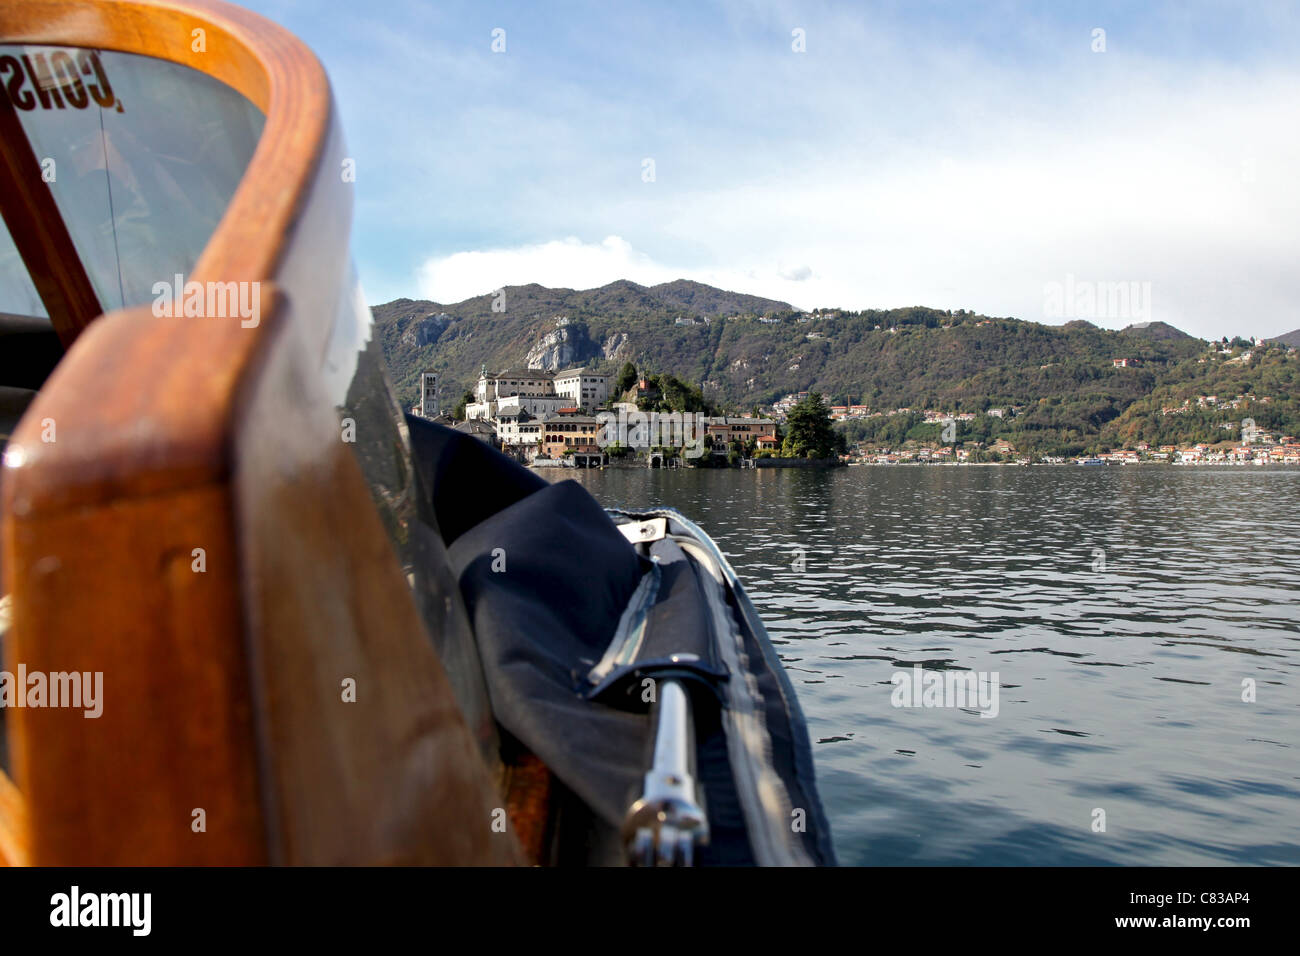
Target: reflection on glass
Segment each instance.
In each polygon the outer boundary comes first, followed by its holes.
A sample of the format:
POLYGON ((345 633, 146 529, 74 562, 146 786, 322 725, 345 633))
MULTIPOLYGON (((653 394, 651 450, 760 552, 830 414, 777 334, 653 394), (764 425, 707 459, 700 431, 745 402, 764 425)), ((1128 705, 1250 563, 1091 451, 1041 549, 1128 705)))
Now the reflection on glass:
POLYGON ((372 313, 366 305, 354 268, 350 268, 337 308, 332 334, 319 370, 323 385, 339 416, 340 424, 353 437, 344 444, 353 451, 379 516, 405 574, 427 632, 451 682, 456 699, 490 767, 499 766, 499 746, 480 659, 468 617, 436 523, 427 489, 422 488, 412 455, 410 431, 391 384, 378 337, 374 334, 372 313))
POLYGON ((220 220, 253 154, 265 120, 260 111, 240 94, 211 77, 178 64, 131 54, 70 48, 0 45, 0 86, 14 106, 104 309, 152 302, 154 283, 172 283, 177 273, 187 277, 220 220))
POLYGON ((0 313, 47 317, 47 311, 15 246, 7 227, 0 221, 0 313))

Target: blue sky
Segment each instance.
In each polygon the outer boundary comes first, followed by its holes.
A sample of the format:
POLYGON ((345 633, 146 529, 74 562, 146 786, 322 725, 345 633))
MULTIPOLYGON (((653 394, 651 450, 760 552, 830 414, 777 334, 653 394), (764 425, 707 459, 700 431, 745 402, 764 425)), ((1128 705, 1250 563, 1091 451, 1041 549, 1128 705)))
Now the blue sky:
POLYGON ((353 249, 371 303, 408 295, 448 302, 522 282, 586 288, 624 277, 648 284, 682 276, 786 300, 802 308, 927 305, 1056 322, 1045 289, 1136 282, 1127 310, 1082 314, 1109 328, 1157 318, 1204 336, 1279 333, 1300 327, 1300 122, 1300 4, 1290 3, 547 3, 249 0, 245 4, 291 29, 318 53, 331 76, 357 172, 353 249), (493 29, 505 30, 505 52, 493 53, 493 29))

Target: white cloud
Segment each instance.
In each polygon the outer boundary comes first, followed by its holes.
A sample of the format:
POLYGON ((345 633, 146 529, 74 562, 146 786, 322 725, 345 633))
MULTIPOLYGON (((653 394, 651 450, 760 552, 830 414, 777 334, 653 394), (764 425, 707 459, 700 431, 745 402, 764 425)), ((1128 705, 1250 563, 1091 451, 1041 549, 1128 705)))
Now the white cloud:
POLYGON ((418 272, 419 295, 437 302, 451 303, 507 286, 537 283, 554 288, 592 289, 623 278, 647 286, 685 278, 736 291, 742 291, 788 300, 792 290, 812 274, 810 267, 735 270, 694 268, 659 262, 633 248, 627 240, 613 234, 598 242, 587 243, 575 237, 510 248, 459 252, 447 256, 430 258, 418 272))
POLYGON ((612 235, 597 243, 585 243, 575 237, 510 248, 460 252, 428 260, 419 271, 418 284, 421 295, 439 302, 455 302, 505 286, 538 283, 549 287, 583 289, 598 287, 620 278, 646 284, 664 281, 662 267, 636 251, 622 238, 612 235))
MULTIPOLYGON (((994 45, 931 37, 935 24, 868 20, 852 10, 810 25, 808 55, 788 54, 788 11, 745 3, 727 6, 728 33, 686 33, 647 14, 639 30, 581 30, 587 56, 544 65, 535 60, 549 45, 490 60, 483 44, 438 55, 449 95, 405 101, 389 85, 418 81, 385 59, 365 58, 365 81, 346 85, 360 101, 350 132, 371 155, 359 184, 358 239, 363 276, 376 295, 423 295, 446 303, 521 282, 589 289, 623 277, 648 285, 684 277, 810 307, 883 308, 913 305, 968 309, 1043 321, 1046 288, 1062 281, 1151 283, 1154 317, 1200 335, 1276 334, 1300 327, 1300 179, 1300 125, 1284 122, 1300 99, 1300 68, 1282 57, 1183 56, 1165 33, 1110 31, 1111 53, 1092 55, 1086 31, 1017 13, 994 45), (617 38, 671 35, 649 76, 617 38), (389 100, 408 110, 399 149, 392 141, 389 100), (640 162, 655 157, 656 183, 642 182, 640 162)), ((414 72, 424 60, 415 55, 396 58, 414 72)), ((413 49, 426 39, 415 32, 404 42, 413 49)), ((1294 32, 1289 13, 1277 33, 1294 32)))
POLYGON ((435 5, 393 0, 378 20, 365 7, 294 0, 244 0, 286 21, 325 57, 359 169, 354 244, 365 285, 379 301, 416 292, 447 301, 520 281, 588 288, 622 277, 649 284, 684 276, 809 307, 881 308, 919 304, 1044 320, 1045 287, 1062 281, 1151 283, 1154 316, 1199 335, 1276 334, 1300 327, 1300 178, 1300 125, 1290 121, 1300 97, 1300 69, 1294 55, 1300 22, 1294 3, 1259 3, 1248 18, 1226 5, 1164 2, 1118 7, 1106 16, 1108 53, 1091 53, 1091 23, 1051 4, 984 4, 936 12, 924 4, 832 5, 770 0, 684 5, 670 17, 648 3, 594 4, 541 14, 521 5, 435 5), (487 30, 508 13, 511 53, 492 55, 487 30), (807 27, 807 54, 790 52, 790 28, 807 27), (642 158, 656 159, 656 182, 641 181, 642 158), (439 94, 420 95, 432 77, 439 94))
MULTIPOLYGON (((1162 83, 1133 90, 1096 91, 1090 114, 1060 116, 1049 123, 1029 122, 1015 112, 985 120, 963 149, 916 151, 867 163, 849 152, 829 149, 791 163, 778 174, 742 177, 673 190, 657 182, 612 199, 599 197, 570 217, 595 235, 432 258, 419 271, 420 294, 448 302, 521 282, 589 289, 623 277, 646 285, 681 278, 788 301, 799 307, 887 308, 914 305, 961 308, 1046 322, 1045 289, 1071 275, 1078 282, 1150 282, 1154 317, 1206 337, 1241 333, 1271 335, 1300 327, 1295 253, 1300 247, 1300 190, 1290 171, 1300 165, 1300 127, 1278 122, 1280 104, 1300 101, 1300 78, 1226 76, 1192 95, 1162 83)), ((1121 328, 1127 320, 1102 316, 1096 323, 1121 328)))

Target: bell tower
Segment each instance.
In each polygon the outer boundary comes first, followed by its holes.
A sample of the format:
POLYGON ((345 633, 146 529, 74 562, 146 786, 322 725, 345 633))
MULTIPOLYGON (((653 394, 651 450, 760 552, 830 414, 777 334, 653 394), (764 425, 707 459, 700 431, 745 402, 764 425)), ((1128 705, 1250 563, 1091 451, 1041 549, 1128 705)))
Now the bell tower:
POLYGON ((432 371, 424 371, 421 377, 421 387, 420 416, 430 419, 435 418, 439 413, 437 394, 437 373, 432 371))

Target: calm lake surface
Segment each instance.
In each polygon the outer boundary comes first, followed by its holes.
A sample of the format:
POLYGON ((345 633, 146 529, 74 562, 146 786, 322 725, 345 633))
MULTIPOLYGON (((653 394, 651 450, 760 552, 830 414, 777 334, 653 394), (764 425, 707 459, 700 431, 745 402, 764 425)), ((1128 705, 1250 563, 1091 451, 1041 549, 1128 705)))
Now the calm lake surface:
POLYGON ((808 719, 823 797, 842 864, 1300 864, 1300 471, 1258 468, 877 466, 818 471, 565 470, 607 507, 677 507, 714 537, 743 580, 785 662, 808 719), (892 707, 893 675, 919 664, 929 671, 964 669, 997 674, 999 714, 987 719, 970 707, 892 707), (1255 682, 1255 702, 1242 701, 1246 680, 1255 682), (1095 810, 1105 812, 1105 832, 1094 832, 1095 810))

